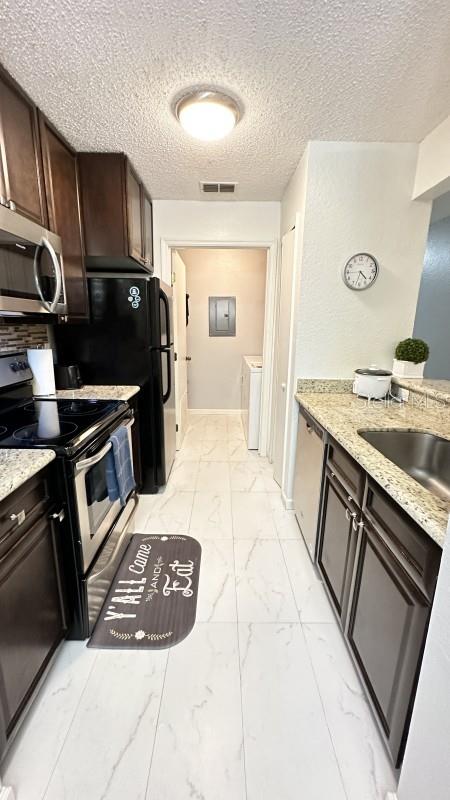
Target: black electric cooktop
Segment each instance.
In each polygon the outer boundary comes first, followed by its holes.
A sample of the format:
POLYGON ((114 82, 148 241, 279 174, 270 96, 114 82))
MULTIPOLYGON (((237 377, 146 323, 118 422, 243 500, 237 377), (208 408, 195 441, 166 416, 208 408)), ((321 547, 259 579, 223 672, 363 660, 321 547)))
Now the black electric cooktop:
POLYGON ((33 399, 14 404, 2 398, 0 402, 0 448, 49 448, 64 452, 76 449, 104 428, 126 409, 126 404, 120 401, 99 400, 41 399, 33 399))

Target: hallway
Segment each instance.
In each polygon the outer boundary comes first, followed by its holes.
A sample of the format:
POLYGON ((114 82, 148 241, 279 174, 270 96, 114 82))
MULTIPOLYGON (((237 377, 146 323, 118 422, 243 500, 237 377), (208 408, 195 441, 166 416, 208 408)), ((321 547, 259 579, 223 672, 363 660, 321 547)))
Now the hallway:
POLYGON ((202 556, 197 621, 190 636, 171 650, 135 652, 88 650, 84 642, 66 642, 4 765, 3 781, 14 786, 18 800, 261 800, 382 800, 396 782, 322 586, 315 575, 292 512, 285 511, 268 461, 247 450, 238 414, 201 416, 191 414, 189 428, 164 493, 142 497, 134 526, 136 532, 191 534, 202 543, 202 556))

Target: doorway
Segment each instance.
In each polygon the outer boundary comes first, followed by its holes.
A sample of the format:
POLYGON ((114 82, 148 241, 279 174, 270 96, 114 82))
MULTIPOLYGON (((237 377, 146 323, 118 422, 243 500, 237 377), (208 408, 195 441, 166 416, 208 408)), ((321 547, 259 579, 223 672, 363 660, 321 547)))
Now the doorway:
POLYGON ((188 412, 197 413, 236 414, 241 408, 242 365, 244 356, 263 356, 262 399, 259 453, 267 456, 267 443, 270 438, 271 410, 273 327, 273 312, 276 278, 267 247, 179 247, 171 249, 172 278, 174 290, 175 344, 176 353, 177 447, 181 447, 187 424, 188 412), (235 309, 235 330, 229 330, 227 319, 217 332, 212 326, 212 308, 221 307, 228 318, 228 300, 235 309), (220 306, 213 306, 216 299, 220 306))

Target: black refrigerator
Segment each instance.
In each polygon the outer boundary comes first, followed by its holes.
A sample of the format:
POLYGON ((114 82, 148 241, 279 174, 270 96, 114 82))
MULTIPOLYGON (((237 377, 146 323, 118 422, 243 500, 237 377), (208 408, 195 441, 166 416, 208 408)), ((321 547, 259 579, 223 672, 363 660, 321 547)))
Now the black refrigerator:
POLYGON ((143 479, 142 492, 153 493, 167 482, 175 458, 176 438, 172 289, 157 278, 139 274, 93 273, 88 276, 90 319, 88 324, 55 327, 55 335, 58 364, 78 363, 84 383, 97 385, 106 384, 120 384, 139 385, 141 389, 138 398, 141 456, 143 479))

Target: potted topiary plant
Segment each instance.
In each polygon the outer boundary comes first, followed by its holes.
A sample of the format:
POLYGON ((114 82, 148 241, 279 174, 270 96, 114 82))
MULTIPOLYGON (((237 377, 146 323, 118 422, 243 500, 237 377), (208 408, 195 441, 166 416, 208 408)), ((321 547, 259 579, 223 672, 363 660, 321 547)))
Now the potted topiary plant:
POLYGON ((395 356, 393 364, 393 373, 395 376, 409 378, 419 378, 423 377, 424 366, 429 356, 429 346, 421 339, 408 338, 399 342, 395 351, 395 356))

